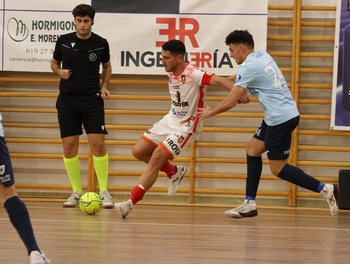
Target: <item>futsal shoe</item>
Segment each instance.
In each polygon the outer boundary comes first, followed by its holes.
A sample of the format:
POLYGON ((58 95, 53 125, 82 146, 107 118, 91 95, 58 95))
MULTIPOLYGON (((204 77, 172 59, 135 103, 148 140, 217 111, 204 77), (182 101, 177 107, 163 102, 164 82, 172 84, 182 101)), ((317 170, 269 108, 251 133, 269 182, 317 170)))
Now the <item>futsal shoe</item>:
POLYGON ((50 264, 51 262, 45 255, 43 252, 36 251, 32 251, 28 258, 30 264, 50 264))
POLYGON ((229 217, 237 218, 250 217, 254 217, 258 215, 258 212, 256 207, 256 203, 248 200, 244 200, 246 201, 239 206, 230 210, 225 211, 225 213, 224 214, 229 217))
POLYGON ((114 204, 114 208, 118 211, 119 215, 124 219, 126 218, 132 209, 133 208, 133 204, 131 200, 131 199, 128 200, 124 202, 114 204))
POLYGON ((173 196, 176 192, 187 170, 187 168, 183 166, 179 165, 177 165, 177 172, 170 178, 168 178, 170 187, 169 187, 168 191, 168 195, 171 196, 173 196))
POLYGON ((102 208, 113 208, 113 204, 112 197, 107 190, 104 190, 104 191, 99 194, 101 195, 99 195, 102 201, 102 208))
POLYGON ((63 207, 75 207, 79 205, 79 201, 81 196, 83 195, 81 194, 79 194, 75 191, 73 191, 72 195, 69 197, 67 201, 63 203, 63 207))
POLYGON ((326 201, 327 202, 330 209, 330 212, 332 216, 336 215, 338 210, 337 201, 335 194, 335 192, 336 192, 333 184, 325 184, 325 185, 320 194, 326 201))

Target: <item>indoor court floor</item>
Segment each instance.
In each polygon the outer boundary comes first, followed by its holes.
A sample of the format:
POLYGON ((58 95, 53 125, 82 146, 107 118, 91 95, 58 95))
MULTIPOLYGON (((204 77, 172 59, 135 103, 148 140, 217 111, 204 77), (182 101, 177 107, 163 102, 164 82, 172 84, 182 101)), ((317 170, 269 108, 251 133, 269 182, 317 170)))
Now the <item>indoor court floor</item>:
MULTIPOLYGON (((277 263, 350 263, 350 211, 341 211, 333 218, 326 209, 281 209, 259 208, 259 215, 253 218, 235 219, 225 217, 223 213, 228 208, 214 207, 151 205, 137 204, 126 219, 121 219, 115 209, 103 209, 96 215, 86 215, 77 208, 63 208, 61 202, 40 202, 26 201, 38 243, 53 264, 99 263, 148 264, 202 264, 277 263)), ((0 263, 13 264, 27 263, 26 250, 11 224, 3 207, 0 207, 0 223, 1 227, 0 244, 0 263)))

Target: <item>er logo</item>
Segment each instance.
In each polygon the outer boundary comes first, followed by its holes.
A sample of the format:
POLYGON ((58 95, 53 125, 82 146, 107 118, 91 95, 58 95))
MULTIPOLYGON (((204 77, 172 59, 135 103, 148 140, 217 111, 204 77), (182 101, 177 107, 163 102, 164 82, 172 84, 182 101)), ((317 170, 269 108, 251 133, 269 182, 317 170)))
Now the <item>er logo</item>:
MULTIPOLYGON (((179 38, 178 39, 185 43, 185 38, 188 37, 191 43, 193 48, 198 48, 199 46, 197 41, 195 37, 195 35, 199 30, 199 25, 198 21, 192 18, 156 18, 156 23, 159 24, 166 24, 168 28, 164 29, 159 29, 159 35, 166 35, 168 40, 175 39, 179 38), (179 25, 178 29, 176 26, 176 22, 178 19, 179 25)), ((156 41, 156 47, 160 47, 167 41, 156 41)))

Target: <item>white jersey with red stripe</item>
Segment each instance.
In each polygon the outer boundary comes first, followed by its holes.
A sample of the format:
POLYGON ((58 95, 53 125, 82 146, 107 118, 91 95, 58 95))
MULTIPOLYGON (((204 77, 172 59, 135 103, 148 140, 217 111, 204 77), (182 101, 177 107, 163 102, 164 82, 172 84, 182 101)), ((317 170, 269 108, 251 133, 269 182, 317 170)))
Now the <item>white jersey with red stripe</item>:
POLYGON ((187 133, 192 133, 201 131, 203 122, 198 120, 198 108, 203 108, 205 105, 206 86, 209 85, 210 79, 212 78, 213 74, 200 70, 188 62, 187 65, 183 72, 179 75, 175 75, 171 72, 168 73, 169 81, 168 83, 169 87, 169 92, 171 96, 171 108, 168 114, 164 117, 169 127, 174 128, 187 133))

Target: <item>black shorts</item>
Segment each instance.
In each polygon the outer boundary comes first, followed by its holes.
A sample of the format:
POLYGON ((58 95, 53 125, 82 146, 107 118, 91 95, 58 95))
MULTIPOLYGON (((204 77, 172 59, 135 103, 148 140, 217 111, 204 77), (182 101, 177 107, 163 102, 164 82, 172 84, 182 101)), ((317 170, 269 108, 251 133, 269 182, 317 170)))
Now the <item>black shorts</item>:
POLYGON ((265 142, 265 146, 267 154, 269 160, 283 160, 288 159, 290 152, 290 148, 293 130, 296 128, 299 123, 299 116, 291 119, 281 124, 274 126, 268 126, 263 119, 261 124, 254 135, 254 138, 265 142))
POLYGON ((83 133, 82 126, 83 124, 86 134, 106 134, 108 133, 105 127, 104 107, 104 103, 103 99, 99 93, 94 94, 90 95, 79 95, 79 96, 61 92, 60 93, 57 99, 56 106, 58 113, 58 118, 60 129, 61 138, 77 135, 81 135, 83 133))
POLYGON ((5 141, 4 137, 0 136, 0 183, 1 183, 8 187, 13 185, 15 183, 14 178, 13 170, 11 161, 7 145, 5 141))

